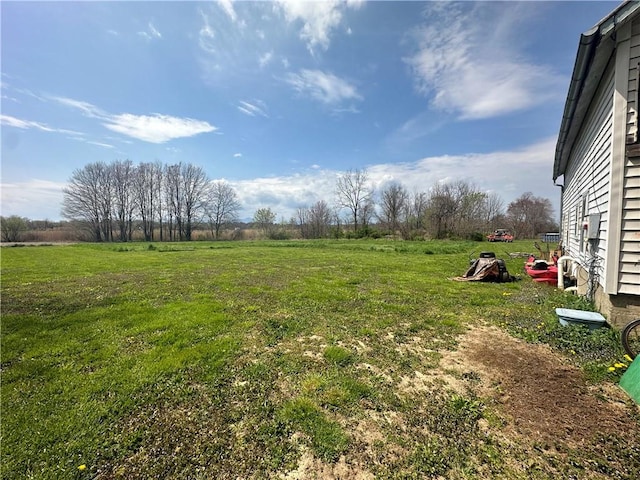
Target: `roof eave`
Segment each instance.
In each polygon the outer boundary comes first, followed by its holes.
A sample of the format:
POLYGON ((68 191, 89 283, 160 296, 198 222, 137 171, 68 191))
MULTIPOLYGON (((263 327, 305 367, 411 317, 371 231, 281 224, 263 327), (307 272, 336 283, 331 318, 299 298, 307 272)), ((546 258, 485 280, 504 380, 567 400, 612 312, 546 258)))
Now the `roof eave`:
POLYGON ((599 47, 603 38, 611 36, 619 24, 623 22, 640 7, 640 2, 634 1, 629 1, 622 4, 592 28, 581 35, 573 71, 565 105, 556 148, 553 171, 553 181, 564 174, 577 132, 581 125, 588 106, 596 90, 593 84, 585 90, 588 78, 601 78, 608 63, 608 58, 615 46, 611 44, 603 51, 599 51, 599 47), (600 61, 594 62, 597 54, 600 61))

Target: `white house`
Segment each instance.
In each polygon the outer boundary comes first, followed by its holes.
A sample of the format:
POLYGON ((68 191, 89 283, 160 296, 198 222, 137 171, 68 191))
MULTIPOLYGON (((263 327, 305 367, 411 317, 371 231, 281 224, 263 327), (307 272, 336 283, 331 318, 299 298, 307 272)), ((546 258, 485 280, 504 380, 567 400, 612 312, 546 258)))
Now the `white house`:
POLYGON ((560 129, 553 170, 553 181, 562 186, 561 209, 561 235, 565 254, 575 258, 578 264, 578 291, 592 299, 613 325, 620 326, 635 318, 640 318, 640 139, 638 110, 640 103, 640 2, 624 2, 591 29, 581 35, 560 129))

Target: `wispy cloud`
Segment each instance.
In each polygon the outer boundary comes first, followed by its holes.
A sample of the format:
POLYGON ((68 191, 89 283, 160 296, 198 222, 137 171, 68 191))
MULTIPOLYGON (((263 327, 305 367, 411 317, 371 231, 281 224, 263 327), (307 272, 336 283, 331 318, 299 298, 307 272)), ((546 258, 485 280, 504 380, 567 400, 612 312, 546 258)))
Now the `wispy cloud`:
POLYGON ((313 54, 315 50, 319 48, 326 51, 329 47, 331 34, 342 22, 344 11, 348 8, 359 8, 362 2, 344 2, 336 0, 315 1, 285 0, 279 0, 278 3, 287 21, 291 23, 296 22, 302 22, 302 27, 298 36, 305 42, 309 51, 313 54))
POLYGON ((138 35, 148 40, 158 39, 162 38, 162 35, 160 31, 154 26, 152 22, 149 22, 148 25, 147 30, 141 31, 138 32, 138 35))
POLYGON ((93 141, 88 141, 85 143, 87 143, 105 148, 111 149, 116 148, 112 145, 101 142, 93 141))
POLYGON ((218 128, 204 121, 155 113, 148 115, 137 115, 129 113, 113 114, 106 112, 90 103, 64 97, 50 97, 63 105, 81 110, 87 117, 96 118, 102 121, 102 125, 108 129, 136 139, 152 143, 164 143, 172 139, 189 137, 203 133, 215 132, 218 128))
POLYGON ((233 156, 235 158, 241 158, 242 156, 242 154, 240 153, 234 153, 233 156))
MULTIPOLYGON (((415 30, 411 36, 417 45, 416 51, 405 60, 413 69, 417 90, 430 99, 432 105, 437 109, 453 113, 463 119, 483 119, 526 109, 554 98, 564 92, 564 80, 547 66, 533 63, 527 60, 523 52, 517 49, 520 35, 519 25, 525 17, 518 7, 504 9, 501 4, 489 2, 428 2, 424 13, 429 19, 428 24, 415 30)), ((527 10, 531 15, 531 9, 529 4, 527 10)))
POLYGON ((210 22, 208 15, 204 12, 200 10, 200 14, 202 18, 203 24, 199 31, 198 40, 200 48, 204 51, 208 53, 215 53, 215 32, 210 22))
POLYGON ((259 57, 258 62, 260 67, 263 68, 267 65, 272 61, 274 54, 273 50, 265 53, 259 57))
POLYGON ((103 125, 110 130, 141 140, 152 143, 164 143, 173 139, 195 136, 201 133, 206 133, 214 131, 218 129, 207 122, 186 118, 180 118, 167 115, 156 114, 150 115, 137 115, 126 113, 118 115, 112 115, 103 125))
POLYGON ((81 110, 86 116, 93 118, 102 118, 108 115, 108 114, 97 107, 87 102, 77 100, 65 97, 53 96, 48 97, 48 98, 64 106, 66 106, 81 110))
POLYGON ((285 80, 290 85, 301 95, 307 95, 320 102, 327 105, 337 106, 346 101, 353 100, 362 100, 362 96, 358 92, 355 86, 346 80, 340 78, 330 73, 323 72, 319 70, 312 70, 304 69, 297 73, 292 73, 288 74, 285 80))
POLYGON ((252 102, 244 101, 240 101, 238 107, 237 105, 238 110, 247 115, 252 116, 262 116, 268 118, 267 110, 267 106, 263 101, 259 100, 252 100, 252 102))
POLYGON ((46 132, 62 133, 72 135, 82 135, 81 133, 76 131, 65 129, 51 127, 43 123, 39 122, 19 119, 15 117, 2 114, 4 115, 0 115, 0 123, 5 126, 18 128, 27 130, 28 129, 34 129, 46 132))
POLYGON ((233 5, 233 1, 231 0, 218 0, 217 4, 222 8, 222 9, 229 17, 233 22, 236 22, 238 17, 233 5))

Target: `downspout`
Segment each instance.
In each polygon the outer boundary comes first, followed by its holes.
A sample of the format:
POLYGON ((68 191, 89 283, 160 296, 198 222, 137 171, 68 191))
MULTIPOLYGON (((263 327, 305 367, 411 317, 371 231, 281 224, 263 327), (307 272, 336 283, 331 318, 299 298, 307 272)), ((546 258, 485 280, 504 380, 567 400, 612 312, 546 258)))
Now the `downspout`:
POLYGON ((556 184, 557 177, 554 181, 554 186, 560 187, 561 191, 560 198, 560 206, 559 229, 560 237, 561 255, 564 253, 564 248, 562 244, 563 234, 563 216, 564 194, 564 184, 556 184))
POLYGON ((575 261, 572 257, 568 256, 563 256, 558 259, 557 263, 558 273, 557 284, 557 288, 563 291, 577 291, 577 287, 572 287, 564 288, 564 278, 565 268, 564 270, 565 261, 570 261, 570 268, 572 268, 575 261))

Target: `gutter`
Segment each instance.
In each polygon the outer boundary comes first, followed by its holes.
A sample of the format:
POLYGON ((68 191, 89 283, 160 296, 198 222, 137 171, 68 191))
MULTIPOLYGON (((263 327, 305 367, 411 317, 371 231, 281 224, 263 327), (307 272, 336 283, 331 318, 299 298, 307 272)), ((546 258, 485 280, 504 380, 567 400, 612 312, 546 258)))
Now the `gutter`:
POLYGON ((594 57, 598 45, 600 40, 600 30, 599 26, 595 26, 590 30, 581 35, 575 64, 566 101, 557 144, 555 156, 553 177, 554 183, 559 176, 564 173, 564 166, 561 167, 566 141, 578 103, 594 57))
POLYGON ((569 135, 572 130, 578 127, 573 125, 576 120, 581 122, 583 118, 575 119, 575 113, 582 96, 585 84, 590 76, 592 65, 602 38, 609 35, 614 37, 617 26, 638 10, 640 2, 636 1, 626 1, 596 25, 581 35, 564 111, 557 143, 553 171, 553 182, 564 173, 570 152, 573 147, 573 139, 569 140, 569 135))

